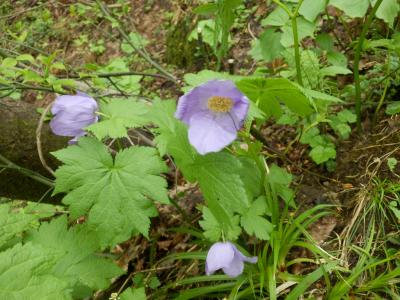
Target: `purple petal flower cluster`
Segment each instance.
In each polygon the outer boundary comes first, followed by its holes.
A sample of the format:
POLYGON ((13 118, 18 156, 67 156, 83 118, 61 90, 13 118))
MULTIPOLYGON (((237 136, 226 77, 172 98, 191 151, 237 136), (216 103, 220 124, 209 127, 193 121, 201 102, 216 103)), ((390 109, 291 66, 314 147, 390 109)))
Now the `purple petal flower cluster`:
POLYGON ((57 97, 51 109, 53 117, 50 123, 50 127, 53 133, 60 136, 66 136, 75 137, 68 142, 71 144, 76 143, 78 139, 86 134, 84 128, 98 121, 98 117, 96 113, 98 106, 96 101, 86 94, 78 92, 78 95, 63 95, 57 97))
POLYGON ((247 257, 242 254, 236 247, 233 243, 229 242, 218 242, 213 244, 209 250, 206 259, 206 263, 205 270, 207 275, 210 275, 221 268, 225 274, 231 277, 236 277, 243 273, 244 266, 244 262, 253 263, 257 263, 258 257, 247 257))
POLYGON ((202 155, 212 152, 218 152, 230 144, 236 139, 238 130, 242 127, 244 121, 247 115, 249 107, 249 99, 238 90, 233 82, 229 80, 212 80, 196 87, 179 98, 177 109, 175 116, 189 126, 189 140, 192 146, 202 155))

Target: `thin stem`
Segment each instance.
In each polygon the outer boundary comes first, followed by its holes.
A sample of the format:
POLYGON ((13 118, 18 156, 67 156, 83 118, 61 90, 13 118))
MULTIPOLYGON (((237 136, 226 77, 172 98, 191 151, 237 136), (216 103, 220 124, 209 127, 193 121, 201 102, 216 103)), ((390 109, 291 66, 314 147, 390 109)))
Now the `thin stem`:
POLYGON ((17 170, 19 172, 31 178, 48 186, 53 187, 55 183, 51 180, 45 177, 40 174, 28 169, 26 169, 17 165, 9 160, 7 158, 0 154, 0 161, 1 161, 6 164, 5 165, 1 165, 0 167, 5 168, 17 170))
POLYGON ((355 103, 356 101, 355 109, 357 117, 357 124, 358 130, 361 130, 361 88, 359 70, 359 66, 361 55, 362 50, 365 38, 368 30, 372 22, 376 12, 383 1, 384 0, 377 0, 370 13, 362 29, 357 46, 354 59, 353 70, 355 86, 355 103))
POLYGON ((293 34, 294 48, 295 61, 296 67, 296 71, 297 81, 302 87, 303 85, 303 80, 302 80, 300 51, 299 40, 297 22, 297 17, 301 6, 304 0, 300 0, 295 10, 295 11, 291 17, 293 34))
MULTIPOLYGON (((139 48, 133 43, 128 35, 122 28, 118 22, 118 25, 116 28, 121 35, 130 46, 141 56, 151 65, 171 80, 176 83, 178 82, 176 78, 171 74, 167 71, 160 65, 151 58, 143 49, 139 48)), ((108 10, 108 9, 100 0, 96 0, 96 2, 103 14, 109 19, 117 21, 115 18, 114 19, 108 10)))
POLYGON ((298 31, 297 26, 297 22, 296 17, 293 17, 291 21, 292 21, 293 38, 294 42, 294 52, 296 68, 296 73, 297 81, 299 85, 303 86, 303 83, 301 71, 300 51, 299 44, 298 31))
POLYGON ((135 75, 153 77, 157 78, 161 78, 169 80, 171 80, 171 78, 161 74, 148 73, 144 72, 130 71, 126 71, 128 72, 121 72, 101 73, 96 73, 92 75, 87 75, 81 76, 77 75, 59 76, 59 78, 66 78, 81 79, 96 78, 94 77, 103 78, 115 77, 130 76, 135 75))
POLYGON ((45 159, 42 149, 41 136, 42 129, 46 116, 50 110, 50 109, 53 104, 53 102, 51 102, 43 111, 39 120, 37 129, 36 130, 36 138, 37 150, 39 158, 43 166, 48 172, 54 176, 55 176, 55 172, 50 168, 45 159))

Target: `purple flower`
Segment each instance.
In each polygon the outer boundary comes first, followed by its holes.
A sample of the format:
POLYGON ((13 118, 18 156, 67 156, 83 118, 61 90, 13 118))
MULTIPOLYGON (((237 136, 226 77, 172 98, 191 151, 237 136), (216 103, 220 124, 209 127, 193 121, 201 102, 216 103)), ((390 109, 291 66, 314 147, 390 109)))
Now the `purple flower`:
POLYGON ((207 255, 206 262, 205 270, 207 275, 210 275, 221 268, 225 274, 231 277, 236 277, 243 273, 244 266, 244 262, 256 263, 259 257, 246 257, 237 249, 235 245, 230 242, 218 242, 213 244, 209 250, 207 255))
POLYGON ((78 92, 77 95, 63 95, 57 97, 51 109, 51 111, 54 116, 50 123, 50 127, 54 134, 61 136, 66 136, 75 137, 68 142, 71 144, 77 142, 78 138, 86 134, 84 128, 98 121, 98 117, 96 114, 98 107, 97 102, 89 96, 83 93, 78 92))
POLYGON ((240 92, 232 81, 228 80, 212 80, 198 86, 179 98, 177 109, 175 116, 189 126, 189 140, 191 144, 199 153, 203 155, 210 152, 217 152, 233 142, 237 136, 237 132, 241 127, 247 115, 249 104, 249 99, 240 92))

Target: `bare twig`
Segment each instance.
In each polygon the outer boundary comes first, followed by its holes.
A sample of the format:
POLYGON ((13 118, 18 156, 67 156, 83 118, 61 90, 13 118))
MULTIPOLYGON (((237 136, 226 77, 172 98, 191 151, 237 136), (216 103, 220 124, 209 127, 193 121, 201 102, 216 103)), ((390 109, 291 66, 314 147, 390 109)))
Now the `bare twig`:
MULTIPOLYGON (((170 73, 166 70, 160 65, 151 58, 143 49, 139 48, 133 43, 128 35, 122 28, 120 24, 116 28, 120 34, 131 47, 150 64, 160 72, 166 76, 171 80, 176 83, 178 83, 178 81, 175 76, 170 73)), ((112 19, 118 22, 111 14, 106 6, 100 0, 96 0, 96 2, 102 12, 108 19, 112 19)))
POLYGON ((44 109, 42 113, 39 121, 38 126, 36 130, 36 136, 37 150, 39 158, 44 168, 50 173, 54 176, 55 176, 55 172, 49 167, 43 155, 41 143, 41 133, 45 118, 50 109, 53 102, 52 102, 44 109))
POLYGON ((2 155, 0 153, 0 161, 6 164, 4 165, 0 165, 0 168, 14 169, 15 170, 35 180, 51 187, 55 186, 54 185, 54 182, 50 179, 45 177, 40 174, 28 169, 19 166, 12 162, 2 155))

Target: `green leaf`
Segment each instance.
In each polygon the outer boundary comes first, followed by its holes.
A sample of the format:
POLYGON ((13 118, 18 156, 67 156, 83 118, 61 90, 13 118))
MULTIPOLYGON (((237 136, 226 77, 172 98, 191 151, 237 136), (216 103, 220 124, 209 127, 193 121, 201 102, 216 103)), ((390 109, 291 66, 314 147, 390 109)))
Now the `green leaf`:
MULTIPOLYGON (((376 16, 381 19, 388 23, 391 28, 393 28, 393 26, 395 19, 398 15, 400 8, 400 6, 397 0, 383 0, 378 9, 376 13, 376 16)), ((372 3, 370 4, 375 5, 376 1, 377 0, 374 0, 370 2, 372 3)))
POLYGON ((300 89, 289 80, 284 78, 257 78, 253 79, 244 79, 238 82, 237 83, 238 88, 264 112, 268 117, 273 116, 278 118, 282 115, 282 110, 279 103, 284 103, 291 111, 301 116, 306 116, 313 112, 313 110, 308 99, 300 90, 300 89))
POLYGON ((54 193, 68 192, 62 201, 69 206, 71 217, 76 218, 86 215, 88 225, 96 230, 101 239, 102 246, 113 245, 129 238, 133 234, 139 232, 147 237, 150 224, 149 218, 158 214, 153 202, 169 203, 166 189, 167 183, 159 174, 168 170, 159 157, 155 149, 146 147, 133 147, 118 152, 114 159, 108 152, 106 146, 95 139, 86 137, 79 139, 79 144, 71 146, 53 153, 53 155, 65 164, 56 170, 56 185, 54 193))
POLYGON ((143 287, 139 288, 130 288, 125 290, 120 296, 120 300, 146 300, 145 288, 143 287))
POLYGON ((294 193, 290 186, 292 179, 292 175, 285 170, 281 168, 274 164, 269 167, 269 172, 266 177, 267 182, 272 186, 279 197, 280 196, 284 200, 286 204, 290 205, 291 207, 295 207, 294 198, 294 193))
POLYGON ((347 68, 348 67, 336 66, 330 66, 320 69, 320 73, 322 77, 329 76, 335 76, 339 74, 343 75, 352 74, 352 71, 347 68))
MULTIPOLYGON (((131 32, 129 35, 130 42, 137 48, 140 49, 144 47, 149 43, 149 41, 139 34, 135 32, 131 32)), ((127 54, 131 54, 135 52, 135 50, 131 45, 131 44, 124 40, 121 44, 121 50, 127 54)))
POLYGON ((32 55, 28 54, 22 54, 18 56, 17 55, 16 60, 21 61, 26 61, 32 63, 36 62, 35 61, 35 60, 32 55))
POLYGON ((400 113, 400 101, 396 101, 398 102, 395 102, 388 104, 386 108, 385 113, 389 115, 392 115, 400 113))
POLYGON ((145 117, 148 112, 148 107, 143 103, 132 100, 127 100, 116 99, 109 102, 100 104, 100 108, 101 116, 100 121, 91 125, 86 129, 90 131, 100 140, 106 137, 115 138, 127 137, 127 128, 133 128, 142 126, 149 120, 145 117))
POLYGON ((282 33, 278 32, 271 28, 268 28, 260 35, 259 39, 256 40, 252 47, 250 54, 256 61, 265 60, 267 63, 281 56, 281 53, 284 47, 280 43, 282 33))
MULTIPOLYGON (((296 20, 297 22, 298 36, 299 42, 300 44, 301 40, 308 36, 313 37, 316 27, 314 23, 307 20, 302 17, 298 17, 296 20)), ((293 31, 291 21, 289 20, 282 28, 282 32, 283 32, 281 40, 281 44, 286 48, 287 48, 294 45, 293 31)))
POLYGON ((39 218, 33 214, 27 214, 22 210, 12 211, 12 206, 8 204, 2 204, 0 207, 0 248, 13 239, 19 240, 22 237, 18 237, 22 232, 30 228, 31 228, 32 222, 39 218))
POLYGON ((211 201, 216 201, 220 202, 222 206, 232 212, 243 212, 249 206, 249 202, 247 194, 240 176, 240 172, 242 165, 239 159, 232 155, 224 152, 219 152, 217 153, 212 153, 202 156, 197 156, 194 162, 190 167, 191 177, 196 178, 205 197, 208 203, 211 201))
POLYGON ((48 223, 43 223, 40 227, 38 231, 32 232, 28 237, 28 241, 34 245, 42 247, 58 254, 58 257, 51 269, 50 274, 67 282, 70 288, 75 289, 83 285, 89 288, 93 291, 106 288, 110 283, 111 279, 123 273, 123 270, 118 267, 110 260, 93 253, 99 249, 98 238, 86 225, 75 226, 69 230, 67 228, 67 216, 62 216, 48 223))
POLYGON ((310 157, 318 164, 320 164, 329 160, 330 159, 335 159, 336 157, 336 151, 334 147, 330 146, 325 147, 321 145, 318 145, 310 151, 310 157))
POLYGON ((363 17, 366 13, 369 6, 369 0, 350 0, 352 1, 346 0, 330 0, 329 4, 334 6, 340 9, 346 13, 349 16, 353 18, 356 17, 363 17))
POLYGON ((203 70, 198 73, 194 74, 195 73, 188 73, 184 75, 184 81, 189 85, 181 89, 185 92, 187 92, 191 89, 210 80, 219 79, 226 79, 234 81, 239 80, 243 77, 239 76, 231 75, 229 73, 210 71, 212 70, 203 70))
POLYGON ((304 0, 300 8, 299 13, 305 17, 308 21, 312 22, 316 19, 319 14, 323 12, 326 6, 326 0, 304 0))
POLYGON ((23 81, 24 83, 28 82, 41 83, 45 81, 44 78, 37 73, 29 69, 25 69, 20 71, 20 72, 23 76, 23 81))
POLYGON ((316 42, 317 44, 322 50, 327 51, 333 51, 334 49, 334 42, 332 37, 327 33, 320 33, 316 38, 316 42))
POLYGON ((278 27, 285 25, 289 20, 289 16, 285 11, 285 10, 278 6, 278 7, 263 20, 262 19, 261 25, 264 26, 280 26, 278 27))
POLYGON ((327 54, 327 61, 331 64, 335 66, 347 67, 348 62, 347 58, 343 53, 335 51, 329 51, 327 54))
POLYGON ((398 163, 397 159, 393 157, 391 157, 387 159, 387 164, 390 170, 391 171, 393 172, 398 163))
POLYGON ((248 210, 241 218, 241 224, 247 233, 251 235, 254 234, 258 238, 262 240, 269 240, 271 231, 273 230, 273 225, 266 219, 262 216, 266 213, 267 207, 266 201, 265 197, 260 197, 253 202, 251 206, 248 210))
POLYGON ((216 242, 221 240, 222 235, 229 240, 236 240, 241 233, 241 229, 238 225, 239 223, 239 216, 231 216, 231 226, 227 227, 227 229, 222 227, 221 222, 217 220, 209 208, 203 206, 202 212, 203 220, 199 221, 200 225, 204 231, 204 236, 212 242, 216 242))
POLYGON ((8 57, 2 60, 4 61, 1 62, 1 66, 6 68, 10 68, 15 67, 18 62, 17 60, 13 58, 8 57))
POLYGON ((218 11, 218 7, 216 3, 207 3, 198 6, 193 9, 193 12, 200 15, 207 15, 214 14, 218 11))
POLYGON ((192 164, 197 154, 190 144, 188 138, 188 134, 186 126, 175 118, 174 115, 176 108, 176 102, 171 100, 167 101, 155 101, 150 110, 147 117, 152 122, 158 126, 158 128, 154 130, 157 134, 155 141, 159 150, 162 155, 168 154, 172 155, 177 164, 189 181, 194 181, 194 178, 190 178, 186 171, 188 166, 192 164))
POLYGON ((54 265, 61 254, 38 246, 34 246, 31 242, 24 245, 18 244, 5 251, 0 253, 0 299, 39 299, 50 300, 54 299, 67 300, 73 300, 68 289, 68 283, 51 274, 51 270, 54 265))

